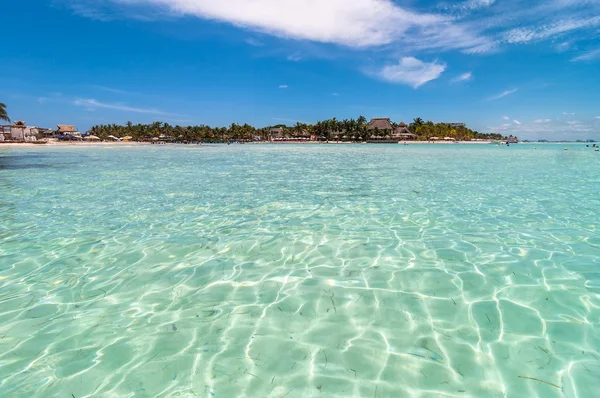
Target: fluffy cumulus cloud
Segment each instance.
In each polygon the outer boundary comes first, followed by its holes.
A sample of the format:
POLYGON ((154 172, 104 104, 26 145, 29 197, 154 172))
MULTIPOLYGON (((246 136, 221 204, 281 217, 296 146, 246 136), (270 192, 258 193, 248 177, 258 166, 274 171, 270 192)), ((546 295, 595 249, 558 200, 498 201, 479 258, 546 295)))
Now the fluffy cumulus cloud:
POLYGON ((283 38, 290 38, 341 44, 354 47, 363 47, 390 43, 410 29, 418 27, 423 27, 442 22, 441 16, 412 12, 400 7, 390 0, 330 0, 326 1, 316 0, 229 0, 225 1, 205 0, 116 0, 122 3, 150 4, 165 7, 175 13, 228 23, 244 28, 252 29, 283 38))
POLYGON ((405 84, 417 88, 430 81, 437 79, 446 70, 446 65, 436 61, 428 63, 413 57, 404 57, 396 64, 386 66, 376 73, 381 79, 394 83, 405 84))

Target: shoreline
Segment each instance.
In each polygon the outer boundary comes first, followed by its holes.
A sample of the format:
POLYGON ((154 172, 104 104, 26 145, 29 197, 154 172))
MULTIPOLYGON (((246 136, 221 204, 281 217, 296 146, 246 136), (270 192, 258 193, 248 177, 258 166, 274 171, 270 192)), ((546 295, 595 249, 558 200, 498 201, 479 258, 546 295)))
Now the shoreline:
MULTIPOLYGON (((192 146, 227 145, 226 143, 208 143, 194 144, 170 143, 155 145, 149 142, 137 142, 133 141, 127 142, 39 142, 20 142, 0 141, 0 148, 5 147, 67 147, 71 146, 76 147, 111 147, 134 146, 157 146, 159 147, 177 145, 186 146, 192 146)), ((320 141, 294 142, 295 141, 279 142, 274 142, 258 141, 260 142, 232 143, 231 145, 331 145, 403 145, 478 145, 495 144, 500 142, 463 141, 459 142, 447 141, 428 142, 426 141, 410 141, 394 143, 373 143, 333 141, 326 142, 320 141)))
MULTIPOLYGON (((44 143, 22 142, 15 143, 15 142, 0 141, 0 148, 23 148, 64 147, 86 147, 90 148, 99 147, 107 148, 155 146, 159 147, 175 145, 189 147, 200 146, 205 147, 219 145, 228 145, 225 143, 209 143, 193 144, 171 143, 158 145, 154 145, 149 142, 48 142, 44 143)), ((439 146, 458 145, 505 145, 505 142, 493 141, 463 141, 459 142, 447 141, 438 141, 434 142, 422 141, 407 141, 396 143, 365 143, 368 145, 398 145, 405 146, 409 145, 426 146, 435 145, 439 146)), ((342 142, 335 141, 325 142, 319 141, 297 142, 250 142, 236 145, 343 145, 366 145, 361 142, 342 142)), ((569 145, 589 145, 592 143, 580 142, 521 142, 517 145, 550 145, 554 144, 569 145)))

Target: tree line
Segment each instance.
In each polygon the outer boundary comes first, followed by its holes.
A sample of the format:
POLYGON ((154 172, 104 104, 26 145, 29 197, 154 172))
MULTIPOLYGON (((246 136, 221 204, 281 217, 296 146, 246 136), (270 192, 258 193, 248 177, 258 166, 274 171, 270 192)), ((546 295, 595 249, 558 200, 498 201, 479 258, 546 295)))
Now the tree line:
MULTIPOLYGON (((111 135, 118 138, 129 137, 133 140, 146 140, 154 138, 166 139, 175 141, 204 142, 215 142, 268 140, 274 128, 284 137, 295 137, 311 135, 321 140, 330 140, 365 141, 374 136, 382 138, 391 135, 392 131, 374 129, 369 129, 367 120, 363 115, 355 119, 338 120, 334 118, 320 121, 314 124, 297 123, 291 127, 283 124, 259 128, 246 124, 241 125, 234 123, 227 127, 213 127, 205 125, 189 126, 173 125, 159 121, 149 124, 134 124, 128 121, 126 125, 107 124, 93 126, 90 130, 91 134, 107 140, 111 135)), ((465 126, 455 126, 445 123, 436 123, 419 118, 415 118, 407 127, 415 135, 416 140, 426 141, 434 137, 442 138, 449 137, 458 140, 488 139, 497 140, 507 139, 500 134, 492 134, 482 133, 470 129, 465 126)), ((393 129, 397 128, 398 124, 392 122, 393 129)))

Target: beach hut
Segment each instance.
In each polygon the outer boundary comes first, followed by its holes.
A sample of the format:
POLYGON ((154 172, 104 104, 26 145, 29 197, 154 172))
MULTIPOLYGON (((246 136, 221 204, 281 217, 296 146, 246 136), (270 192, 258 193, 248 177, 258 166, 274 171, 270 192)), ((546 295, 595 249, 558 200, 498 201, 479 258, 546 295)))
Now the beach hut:
POLYGON ((385 135, 391 134, 394 129, 391 123, 390 118, 372 118, 367 128, 371 131, 377 130, 385 132, 385 135))
POLYGON ((84 140, 89 141, 98 141, 102 140, 98 137, 94 135, 91 135, 84 137, 84 140))
POLYGON ((76 135, 73 133, 78 133, 77 129, 74 125, 58 124, 57 127, 56 134, 65 135, 76 135))
POLYGON ((128 142, 132 140, 134 138, 131 136, 126 136, 122 138, 123 141, 128 142))
POLYGON ((394 131, 392 135, 393 138, 397 140, 414 140, 418 137, 417 136, 416 134, 412 134, 405 123, 403 122, 402 121, 394 131))
POLYGON ((447 141, 455 141, 455 138, 449 137, 444 137, 444 140, 447 141))
POLYGON ((370 134, 369 138, 369 142, 392 142, 390 136, 394 130, 394 128, 391 123, 390 118, 372 118, 367 128, 370 134))

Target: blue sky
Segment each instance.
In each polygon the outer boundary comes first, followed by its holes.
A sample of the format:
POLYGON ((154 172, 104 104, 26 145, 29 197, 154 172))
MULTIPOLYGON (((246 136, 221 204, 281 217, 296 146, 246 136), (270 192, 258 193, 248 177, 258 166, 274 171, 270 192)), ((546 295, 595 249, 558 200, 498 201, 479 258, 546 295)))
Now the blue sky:
POLYGON ((46 127, 59 123, 74 124, 82 131, 97 123, 149 122, 159 120, 182 125, 194 124, 227 125, 233 122, 262 126, 300 121, 311 123, 324 118, 385 117, 408 122, 417 117, 432 121, 462 122, 479 131, 518 135, 521 139, 600 139, 600 0, 466 0, 462 1, 386 0, 30 0, 3 3, 4 48, 0 56, 0 102, 6 102, 11 118, 46 127))

